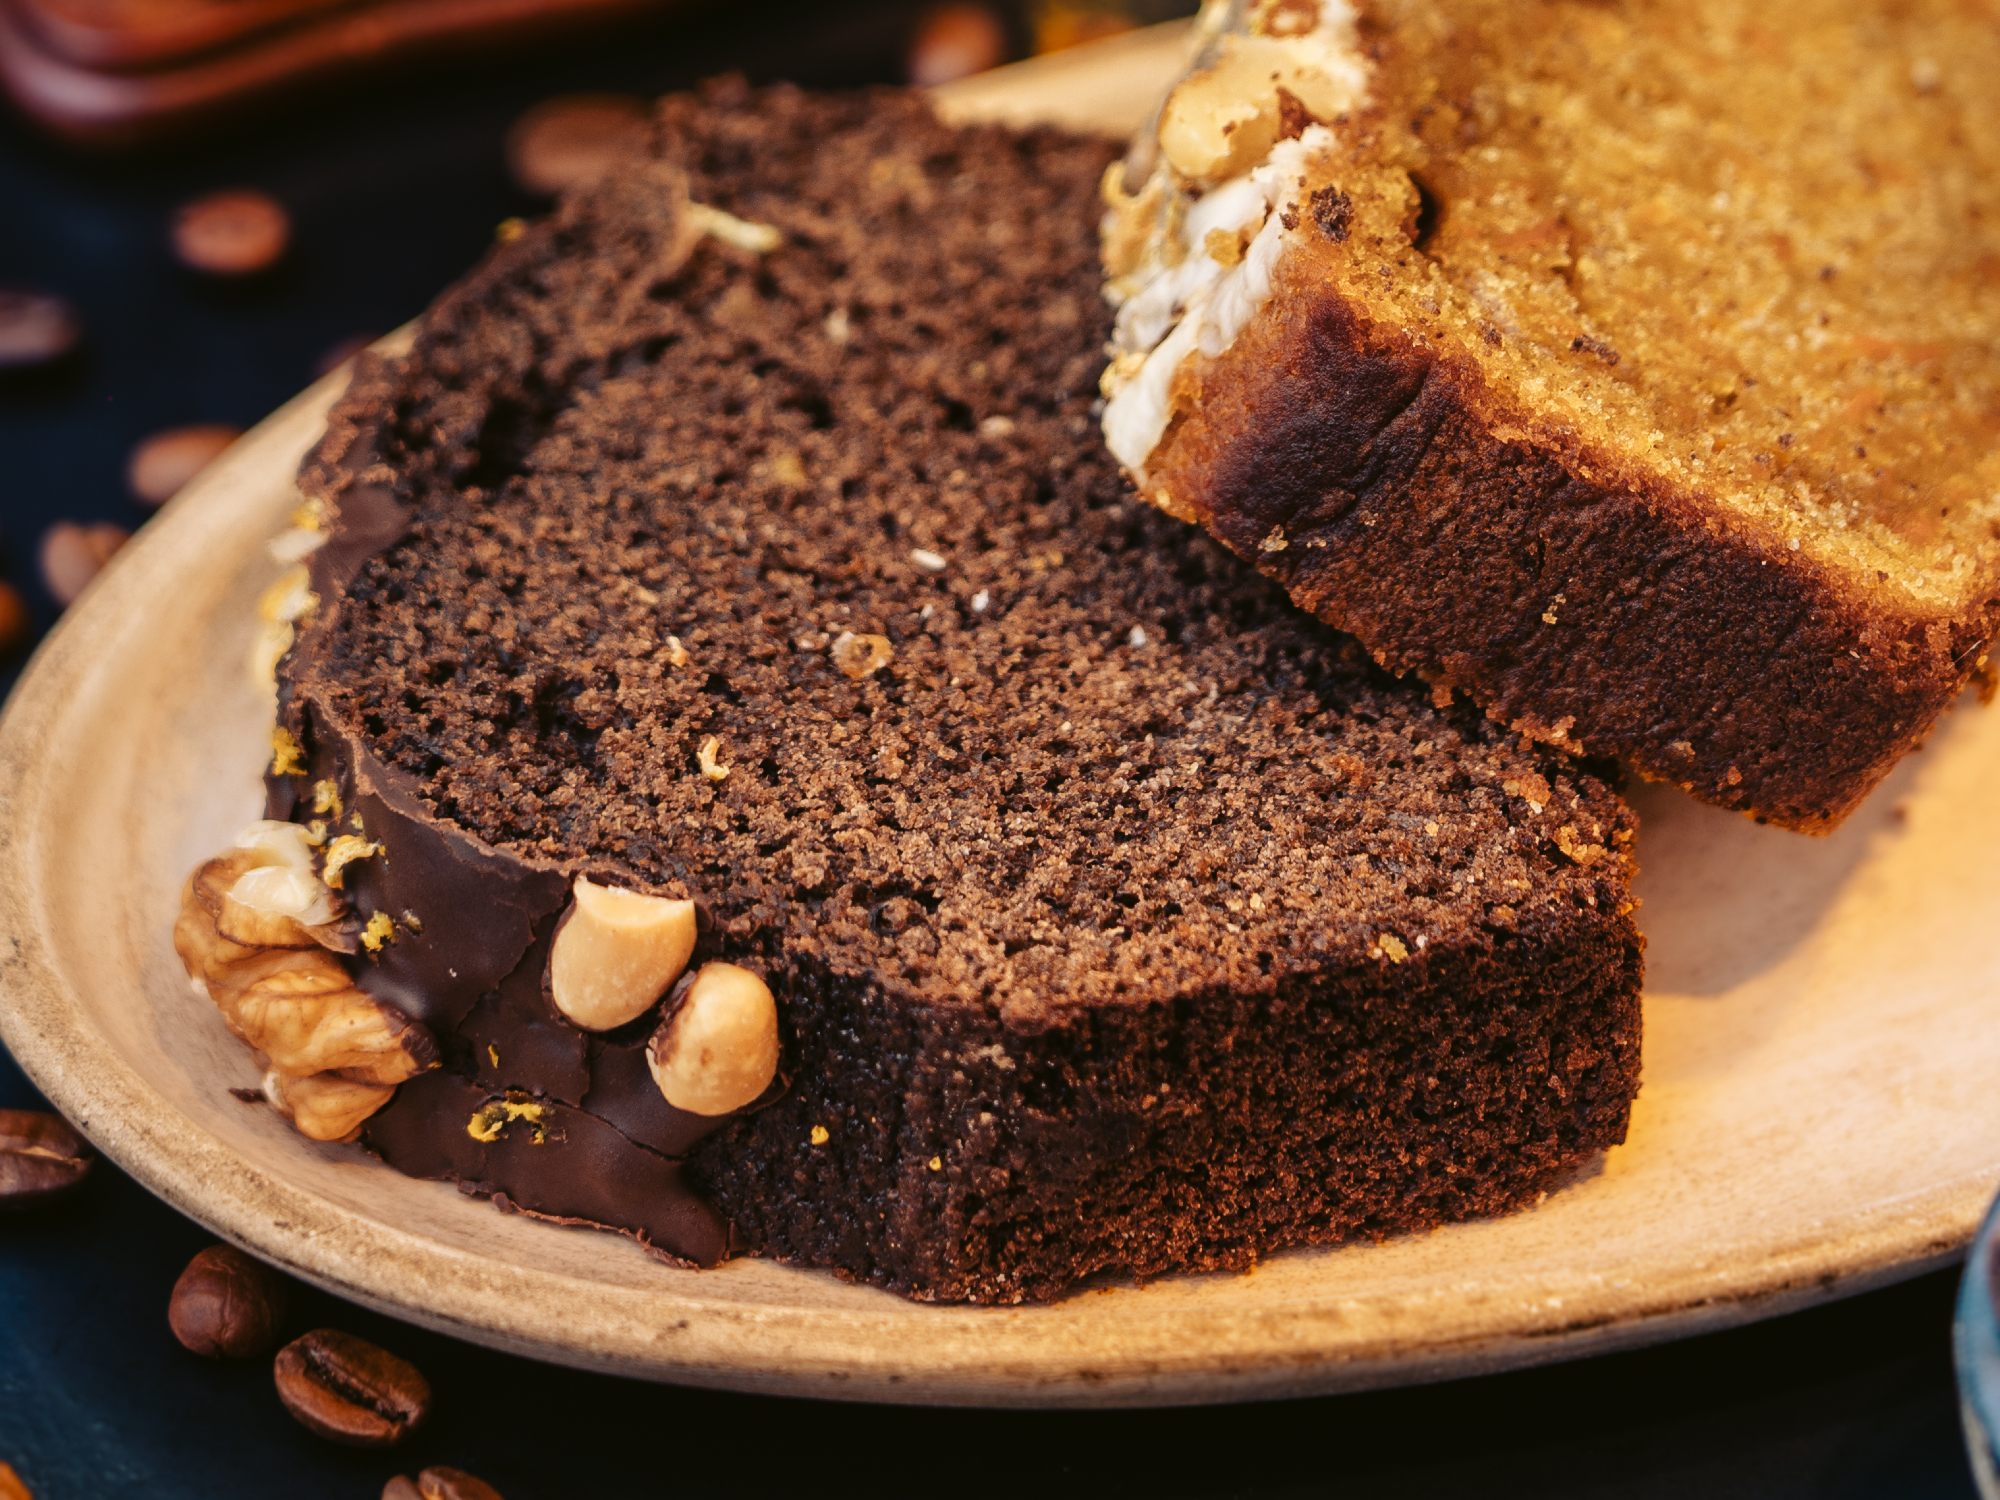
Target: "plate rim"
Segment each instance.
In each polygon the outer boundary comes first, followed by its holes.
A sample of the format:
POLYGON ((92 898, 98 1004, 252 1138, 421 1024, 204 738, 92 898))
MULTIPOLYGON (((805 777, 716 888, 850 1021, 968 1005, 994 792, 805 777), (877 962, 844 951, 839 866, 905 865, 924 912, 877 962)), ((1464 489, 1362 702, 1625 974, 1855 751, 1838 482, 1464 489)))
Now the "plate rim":
POLYGON ((107 1157, 185 1215, 286 1271, 379 1311, 480 1344, 581 1367, 737 1390, 912 1404, 1082 1407, 1216 1403, 1420 1383, 1628 1348, 1771 1316, 1922 1273, 1959 1258, 1989 1194, 1983 1178, 1932 1184, 1900 1203, 1876 1206, 1873 1224, 1767 1256, 1751 1275, 1705 1276, 1697 1269, 1647 1303, 1610 1315, 1533 1320, 1504 1315, 1451 1340, 1342 1342, 1324 1307, 1294 1302, 1234 1318, 1241 1324, 1323 1321, 1320 1333, 1233 1350, 1186 1336, 1215 1324, 1213 1311, 1169 1320, 1112 1367, 1036 1346, 1040 1308, 924 1309, 955 1358, 911 1381, 898 1374, 897 1347, 913 1330, 905 1303, 874 1316, 798 1306, 747 1308, 702 1293, 628 1293, 652 1309, 604 1346, 585 1349, 554 1335, 545 1308, 594 1284, 546 1269, 496 1262, 348 1212, 263 1170, 185 1115, 100 1038, 59 968, 34 880, 39 801, 51 776, 42 754, 75 706, 92 663, 143 627, 145 607, 173 584, 174 571, 232 532, 231 488, 265 487, 316 430, 345 377, 338 373, 314 385, 260 424, 121 553, 42 645, 0 717, 0 1008, 0 1035, 28 1075, 107 1157), (663 1314, 682 1322, 685 1337, 660 1345, 663 1314), (747 1351, 735 1334, 753 1321, 765 1343, 747 1351))
MULTIPOLYGON (((1587 1296, 1531 1314, 1503 1298, 1452 1338, 1343 1331, 1345 1294, 1304 1296, 1249 1310, 1182 1307, 1166 1318, 1129 1317, 1126 1331, 1155 1330, 1114 1355, 1049 1336, 1083 1292, 1047 1308, 917 1308, 884 1292, 880 1312, 736 1302, 693 1279, 684 1293, 624 1289, 478 1254, 356 1214, 263 1168, 184 1113, 102 1037, 60 967, 43 896, 35 884, 43 803, 53 776, 45 756, 70 714, 86 711, 92 665, 133 641, 183 571, 242 534, 243 518, 289 475, 348 376, 343 369, 317 381, 256 426, 140 531, 45 638, 0 714, 0 1036, 35 1085, 110 1159, 150 1191, 221 1237, 307 1281, 386 1314, 478 1344, 591 1370, 740 1391, 901 1404, 1076 1408, 1220 1403, 1339 1392, 1456 1378, 1626 1349, 1754 1321, 1889 1284, 1959 1260, 1992 1194, 1987 1174, 1965 1174, 1874 1206, 1833 1232, 1746 1237, 1764 1250, 1752 1267, 1685 1265, 1647 1298, 1593 1304, 1587 1296), (584 1291, 620 1306, 580 1315, 598 1343, 579 1343, 577 1317, 552 1311, 584 1291), (906 1377, 912 1329, 927 1329, 923 1372, 906 1377)), ((1105 58, 1133 56, 1135 43, 1114 38, 1105 58)), ((821 1279, 828 1273, 783 1266, 782 1275, 821 1279)))

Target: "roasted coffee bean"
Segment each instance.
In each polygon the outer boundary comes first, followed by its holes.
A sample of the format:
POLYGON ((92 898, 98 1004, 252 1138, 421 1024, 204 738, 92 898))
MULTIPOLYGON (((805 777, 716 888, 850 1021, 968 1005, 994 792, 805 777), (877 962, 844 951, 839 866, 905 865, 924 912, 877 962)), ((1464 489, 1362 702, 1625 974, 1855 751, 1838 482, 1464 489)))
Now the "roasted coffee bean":
POLYGON ((0 1462, 0 1500, 34 1500, 32 1493, 13 1468, 8 1463, 0 1462))
POLYGON ((431 1394, 427 1381, 413 1366, 369 1342, 335 1329, 316 1329, 280 1349, 273 1368, 278 1395, 295 1419, 319 1436, 350 1447, 385 1447, 398 1443, 422 1425, 430 1410, 431 1394))
POLYGON ((186 483, 241 436, 241 429, 227 424, 197 424, 164 430, 144 439, 133 450, 127 462, 127 484, 135 499, 147 506, 161 506, 174 496, 186 483))
POLYGON ((510 127, 505 146, 508 168, 516 183, 527 193, 549 197, 596 179, 622 157, 644 146, 650 132, 650 106, 640 97, 609 94, 574 94, 554 97, 529 109, 510 127))
POLYGON ((208 194, 184 205, 175 213, 171 234, 174 251, 183 264, 203 274, 226 278, 247 276, 269 269, 281 259, 289 243, 290 223, 284 208, 268 195, 253 189, 227 189, 208 194))
POLYGON ((88 526, 66 521, 56 523, 43 535, 39 559, 42 578, 51 595, 65 608, 73 602, 129 537, 129 533, 112 523, 96 523, 88 526))
POLYGON ((65 1120, 53 1113, 0 1109, 0 1210, 33 1209, 74 1191, 87 1176, 95 1156, 91 1149, 65 1120))
POLYGON ((381 1500, 422 1500, 422 1493, 415 1482, 406 1475, 396 1475, 389 1480, 382 1491, 381 1500))
POLYGON ((982 4, 954 3, 937 6, 921 17, 908 54, 907 70, 910 83, 919 87, 934 87, 996 66, 1007 59, 1008 45, 1004 26, 992 9, 982 4))
POLYGON ((459 1469, 446 1466, 431 1466, 418 1475, 415 1488, 422 1500, 504 1500, 499 1492, 484 1481, 459 1469))
POLYGON ((54 362, 73 350, 82 338, 82 322, 72 305, 57 296, 18 289, 0 288, 0 372, 29 369, 54 362))
POLYGON ((0 579, 0 657, 11 655, 25 645, 32 636, 33 625, 26 603, 19 591, 9 582, 0 579))
POLYGON ((177 1280, 170 1299, 169 1322, 176 1339, 190 1351, 211 1359, 251 1359, 267 1354, 279 1343, 289 1286, 281 1275, 235 1248, 217 1244, 198 1253, 177 1280))

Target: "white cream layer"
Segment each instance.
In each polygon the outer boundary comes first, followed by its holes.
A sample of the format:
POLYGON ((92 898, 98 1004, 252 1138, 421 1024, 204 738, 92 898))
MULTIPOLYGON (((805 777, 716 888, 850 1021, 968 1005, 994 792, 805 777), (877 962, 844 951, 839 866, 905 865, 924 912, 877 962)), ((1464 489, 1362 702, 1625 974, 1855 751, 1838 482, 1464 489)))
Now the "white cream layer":
POLYGON ((1146 461, 1170 424, 1174 375, 1189 356, 1223 354, 1270 296, 1289 211, 1296 209, 1310 161, 1335 146, 1335 133, 1324 123, 1310 125, 1296 138, 1275 141, 1251 169, 1216 181, 1188 174, 1207 161, 1225 161, 1232 139, 1273 139, 1279 127, 1276 88, 1283 87, 1323 122, 1349 112, 1365 99, 1369 67, 1357 48, 1354 13, 1347 0, 1321 0, 1310 29, 1274 36, 1260 29, 1298 20, 1300 5, 1250 5, 1221 40, 1214 59, 1177 85, 1160 112, 1158 164, 1133 203, 1157 190, 1162 207, 1136 272, 1113 278, 1106 292, 1119 307, 1102 421, 1108 448, 1142 484, 1146 461))

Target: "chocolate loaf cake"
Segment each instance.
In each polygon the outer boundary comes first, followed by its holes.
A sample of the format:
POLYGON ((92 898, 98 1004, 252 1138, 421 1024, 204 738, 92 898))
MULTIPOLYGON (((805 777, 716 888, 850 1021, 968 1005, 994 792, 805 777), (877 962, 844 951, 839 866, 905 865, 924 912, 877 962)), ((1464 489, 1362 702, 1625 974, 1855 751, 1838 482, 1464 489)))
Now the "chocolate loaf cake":
POLYGON ((1387 675, 1224 549, 1140 501, 1096 436, 1094 378, 1110 319, 1097 294, 1096 184, 1113 148, 1056 132, 945 128, 913 94, 816 95, 726 83, 661 103, 652 151, 502 247, 427 314, 407 359, 364 361, 304 472, 312 602, 284 662, 269 815, 304 829, 340 899, 316 914, 361 994, 435 1041, 358 1129, 388 1163, 547 1217, 616 1228, 699 1265, 744 1248, 936 1301, 1050 1298, 1087 1275, 1240 1267, 1276 1247, 1393 1233, 1522 1206, 1623 1135, 1638 1076, 1641 943, 1629 912, 1634 821, 1601 773, 1387 675), (688 981, 628 1021, 589 1031, 561 1003, 560 944, 594 890, 578 878, 699 909, 689 973, 730 969, 776 1001, 776 1076, 757 1098, 710 1114, 669 1103, 663 1046, 688 981))
POLYGON ((1987 3, 1603 3, 1591 0, 1266 0, 1210 9, 1220 34, 1112 182, 1106 270, 1121 305, 1105 423, 1108 441, 1154 502, 1209 529, 1391 667, 1467 693, 1498 719, 1548 742, 1618 758, 1713 803, 1814 832, 1843 818, 1979 673, 2000 620, 2000 168, 2000 7, 1987 3))

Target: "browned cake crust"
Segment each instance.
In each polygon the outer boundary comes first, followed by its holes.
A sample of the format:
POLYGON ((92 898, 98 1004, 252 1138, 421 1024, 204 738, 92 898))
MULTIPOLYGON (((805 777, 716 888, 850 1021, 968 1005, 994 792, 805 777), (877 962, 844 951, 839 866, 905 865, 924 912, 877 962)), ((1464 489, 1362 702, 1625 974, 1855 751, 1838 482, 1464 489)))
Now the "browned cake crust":
POLYGON ((1384 666, 1466 692, 1499 720, 1539 738, 1627 761, 1704 799, 1794 828, 1822 831, 1842 819, 1979 672, 2000 618, 2000 247, 1990 195, 2000 142, 1991 128, 1996 19, 1946 7, 1514 4, 1369 0, 1357 33, 1370 77, 1367 107, 1331 124, 1340 144, 1315 160, 1292 210, 1271 300, 1219 357, 1191 356, 1174 384, 1172 423, 1144 463, 1145 490, 1172 512, 1202 522, 1322 618, 1359 636, 1384 666))
POLYGON ((1990 602, 1960 614, 1892 609, 1839 570, 1799 556, 1778 536, 1719 517, 1701 496, 1583 448, 1536 440, 1534 415, 1493 390, 1472 363, 1303 288, 1300 316, 1254 322, 1230 355, 1231 368, 1170 433, 1148 471, 1229 546, 1283 584, 1297 603, 1364 640, 1387 668, 1466 691, 1498 720, 1540 739, 1618 758, 1714 803, 1806 831, 1826 831, 1850 811, 1981 670, 2000 609, 1990 602))
POLYGON ((830 98, 722 89, 662 105, 657 162, 633 167, 502 249, 428 315, 407 362, 366 366, 302 479, 335 528, 315 562, 321 609, 280 676, 306 770, 275 788, 273 815, 306 817, 305 789, 331 778, 386 852, 349 876, 356 921, 386 910, 399 924, 361 981, 436 1032, 445 1067, 407 1082, 363 1137, 391 1162, 553 1217, 623 1227, 699 1261, 726 1248, 631 1200, 688 1173, 751 1249, 936 1301, 1052 1297, 1085 1275, 1239 1267, 1276 1247, 1403 1231, 1523 1205, 1622 1136, 1638 1079, 1641 942, 1629 913, 1634 820, 1599 772, 1389 677, 1209 539, 1137 503, 1093 431, 1091 375, 1106 328, 1090 231, 1107 145, 1048 132, 946 129, 911 95, 830 98), (785 1091, 701 1141, 662 1108, 634 1055, 657 1017, 587 1039, 548 1007, 538 985, 549 929, 574 871, 706 905, 701 952, 760 972, 778 997, 785 1091), (685 193, 783 236, 760 250, 685 238, 685 193), (489 972, 458 990, 475 877, 515 914, 477 947, 489 972), (468 1141, 467 1113, 505 1097, 546 1106, 546 1129, 468 1141))

